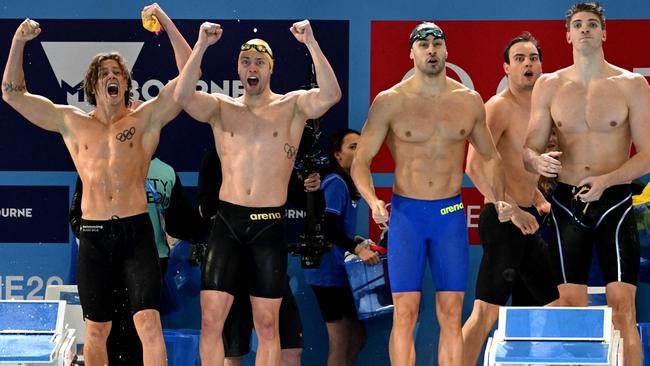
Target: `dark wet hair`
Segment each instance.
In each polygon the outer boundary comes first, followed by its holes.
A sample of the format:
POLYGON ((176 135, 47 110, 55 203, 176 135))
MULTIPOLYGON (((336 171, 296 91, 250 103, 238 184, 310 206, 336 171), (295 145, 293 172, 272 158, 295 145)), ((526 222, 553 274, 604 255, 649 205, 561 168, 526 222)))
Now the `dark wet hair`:
POLYGON ((351 177, 339 164, 334 153, 342 151, 344 138, 350 134, 361 135, 358 131, 348 128, 344 128, 337 131, 331 136, 329 154, 329 168, 327 173, 337 173, 343 178, 350 194, 353 200, 358 200, 360 196, 351 177))
POLYGON ((576 13, 583 12, 588 12, 593 14, 597 16, 601 24, 603 31, 606 26, 605 24, 606 20, 604 15, 605 9, 597 2, 584 2, 574 4, 566 13, 566 18, 565 27, 567 31, 570 29, 570 25, 571 19, 576 13))
POLYGON ((542 59, 542 50, 537 39, 533 36, 530 32, 526 31, 510 40, 505 49, 504 50, 504 61, 506 64, 510 64, 509 52, 512 46, 518 43, 525 42, 530 42, 536 47, 540 62, 542 59))
POLYGON ((128 107, 131 95, 132 79, 130 72, 123 57, 118 52, 111 52, 107 53, 101 53, 94 56, 86 72, 83 83, 84 90, 87 102, 96 107, 96 98, 95 94, 97 85, 99 78, 99 69, 103 61, 108 60, 113 60, 117 62, 122 72, 126 79, 127 85, 127 89, 124 94, 124 104, 128 107))

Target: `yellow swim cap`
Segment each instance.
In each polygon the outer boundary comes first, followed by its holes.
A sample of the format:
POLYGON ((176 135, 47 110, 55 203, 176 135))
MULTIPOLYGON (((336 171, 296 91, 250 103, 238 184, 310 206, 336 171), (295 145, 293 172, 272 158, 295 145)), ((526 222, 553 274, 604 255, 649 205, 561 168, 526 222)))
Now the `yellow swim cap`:
POLYGON ((263 54, 268 60, 270 65, 270 69, 272 70, 274 65, 273 54, 271 49, 268 43, 261 39, 256 38, 248 41, 243 44, 240 49, 240 54, 245 51, 253 49, 263 54))

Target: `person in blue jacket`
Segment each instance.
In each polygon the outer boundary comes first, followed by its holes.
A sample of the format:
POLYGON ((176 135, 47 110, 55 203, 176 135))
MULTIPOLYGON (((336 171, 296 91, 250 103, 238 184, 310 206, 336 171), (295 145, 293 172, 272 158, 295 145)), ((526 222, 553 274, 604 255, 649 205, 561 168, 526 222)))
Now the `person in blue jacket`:
POLYGON ((378 255, 355 241, 357 208, 360 197, 350 175, 350 169, 359 136, 359 132, 349 129, 343 129, 333 135, 331 141, 329 174, 325 175, 321 185, 325 197, 326 205, 324 219, 324 235, 326 240, 332 244, 331 249, 322 255, 319 268, 304 270, 306 283, 310 284, 316 297, 322 316, 326 323, 329 341, 328 366, 354 365, 357 356, 367 339, 365 327, 358 317, 344 265, 344 253, 348 251, 357 255, 366 263, 374 265, 380 262, 378 255))

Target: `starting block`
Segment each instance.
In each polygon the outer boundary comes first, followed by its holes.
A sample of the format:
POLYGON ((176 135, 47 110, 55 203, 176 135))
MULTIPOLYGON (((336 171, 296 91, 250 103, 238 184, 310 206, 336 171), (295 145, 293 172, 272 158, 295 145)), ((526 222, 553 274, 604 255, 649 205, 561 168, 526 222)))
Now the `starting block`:
POLYGON ((76 285, 50 285, 46 287, 45 300, 61 300, 66 302, 63 320, 63 328, 71 328, 75 330, 75 335, 77 347, 77 352, 83 346, 85 335, 85 323, 79 297, 78 290, 76 285))
POLYGON ((623 366, 622 356, 623 342, 618 331, 613 329, 611 307, 500 307, 498 328, 492 337, 488 339, 484 359, 484 366, 535 365, 598 365, 623 366))
POLYGON ((74 350, 75 340, 74 329, 64 329, 63 319, 66 305, 65 301, 24 301, 2 300, 0 304, 0 364, 28 366, 35 365, 69 366, 74 362, 75 354, 74 350))

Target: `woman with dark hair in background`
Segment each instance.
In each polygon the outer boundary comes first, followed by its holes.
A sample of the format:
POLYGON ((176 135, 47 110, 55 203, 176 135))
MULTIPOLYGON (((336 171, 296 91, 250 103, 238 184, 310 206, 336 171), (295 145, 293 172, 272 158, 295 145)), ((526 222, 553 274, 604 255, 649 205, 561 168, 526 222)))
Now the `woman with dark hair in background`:
POLYGON ((367 340, 364 324, 359 320, 344 266, 344 251, 356 254, 367 264, 376 264, 380 261, 378 255, 355 241, 357 204, 360 197, 350 175, 350 169, 359 136, 359 132, 349 129, 343 129, 332 135, 330 153, 330 167, 321 184, 325 196, 326 206, 324 220, 325 239, 332 244, 331 249, 322 255, 319 268, 304 270, 306 283, 310 284, 316 297, 322 315, 326 323, 329 341, 328 366, 354 365, 357 355, 367 340))

